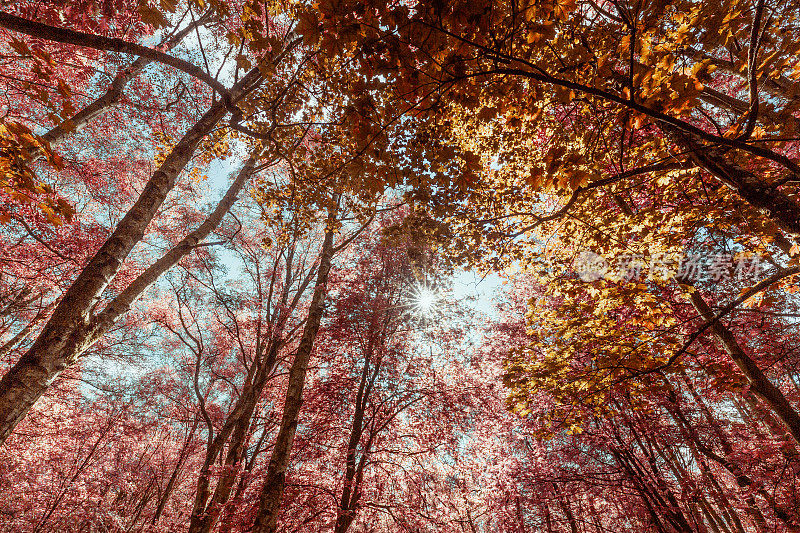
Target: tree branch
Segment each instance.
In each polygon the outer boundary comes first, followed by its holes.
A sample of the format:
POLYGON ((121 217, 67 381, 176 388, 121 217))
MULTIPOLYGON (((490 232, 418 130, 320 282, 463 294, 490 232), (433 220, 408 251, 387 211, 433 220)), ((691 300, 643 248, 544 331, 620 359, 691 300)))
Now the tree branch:
POLYGON ((105 51, 121 53, 143 57, 168 65, 204 82, 224 95, 228 95, 229 91, 224 85, 200 68, 186 61, 157 50, 117 38, 109 38, 69 29, 52 26, 20 17, 0 11, 0 26, 21 33, 37 38, 105 51))

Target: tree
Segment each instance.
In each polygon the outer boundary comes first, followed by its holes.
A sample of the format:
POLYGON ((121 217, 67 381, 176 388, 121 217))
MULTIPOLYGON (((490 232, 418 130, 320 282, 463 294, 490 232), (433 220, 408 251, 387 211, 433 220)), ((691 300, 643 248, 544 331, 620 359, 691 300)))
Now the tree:
MULTIPOLYGON (((185 61, 154 50, 122 41, 49 26, 4 13, 2 19, 5 25, 19 31, 39 34, 51 40, 104 50, 117 50, 153 58, 201 78, 222 92, 222 97, 214 101, 206 112, 191 126, 165 155, 157 170, 151 176, 138 198, 121 219, 103 245, 87 262, 60 300, 34 343, 16 365, 5 374, 0 385, 0 410, 3 414, 3 441, 59 373, 74 363, 86 349, 103 336, 108 329, 159 276, 187 254, 215 228, 246 183, 255 161, 245 166, 223 200, 203 224, 150 266, 99 311, 95 309, 105 290, 120 271, 126 258, 143 237, 146 229, 196 151, 227 114, 249 96, 255 94, 266 78, 258 67, 252 68, 228 90, 215 80, 185 61)), ((260 53, 259 61, 269 61, 278 66, 291 55, 298 41, 287 40, 269 51, 260 53)), ((208 154, 214 154, 223 138, 212 138, 208 154)), ((289 94, 288 90, 278 94, 276 105, 289 94)), ((270 75, 273 80, 280 80, 275 69, 270 75)), ((290 87, 295 81, 291 77, 288 81, 290 87)), ((295 67, 283 65, 290 70, 295 67)))
POLYGON ((597 0, 408 2, 81 1, 70 4, 19 2, 0 11, 0 82, 6 111, 0 119, 0 493, 0 512, 14 530, 193 531, 397 531, 598 533, 608 531, 730 533, 797 530, 800 423, 798 259, 798 7, 794 1, 631 3, 597 0), (442 296, 449 278, 465 266, 504 274, 504 295, 491 318, 442 296))
MULTIPOLYGON (((486 259, 536 261, 542 258, 541 241, 557 234, 553 274, 558 277, 584 247, 617 262, 623 254, 649 265, 660 255, 674 256, 687 250, 686 241, 704 230, 733 237, 739 245, 773 255, 769 242, 792 255, 800 212, 793 189, 798 168, 792 157, 795 98, 791 6, 755 2, 747 12, 727 4, 700 6, 657 5, 603 6, 593 3, 469 3, 447 5, 423 4, 412 10, 399 3, 380 3, 374 12, 362 13, 350 6, 322 7, 316 17, 323 41, 334 23, 341 29, 358 23, 365 38, 349 37, 364 53, 363 61, 394 81, 402 92, 430 115, 407 150, 421 150, 414 144, 433 138, 441 155, 430 157, 472 184, 466 192, 422 189, 414 194, 457 229, 456 252, 477 262, 486 259), (706 221, 736 212, 734 220, 713 226, 706 221)), ((618 353, 598 370, 611 382, 629 370, 634 376, 676 361, 687 350, 671 337, 666 310, 657 300, 672 301, 675 287, 621 284, 605 291, 582 291, 568 278, 559 296, 578 296, 580 302, 552 332, 561 335, 545 373, 562 382, 567 375, 558 373, 578 348, 567 327, 586 333, 608 331, 608 350, 618 353), (591 329, 584 322, 596 300, 613 301, 617 314, 600 316, 591 329), (627 339, 621 339, 613 323, 623 317, 630 322, 627 339), (640 333, 642 324, 657 333, 646 338, 640 333), (646 343, 636 349, 631 346, 632 337, 646 343)), ((761 394, 794 434, 796 411, 776 386, 770 388, 751 359, 747 376, 769 394, 761 394)), ((751 296, 797 274, 795 265, 766 277, 728 306, 736 307, 751 296)), ((723 317, 717 317, 689 336, 690 342, 723 317)), ((580 391, 566 387, 565 396, 576 398, 580 391)), ((547 338, 538 338, 536 346, 547 346, 547 338)), ((568 298, 561 314, 573 304, 568 298)))
POLYGON ((229 245, 236 260, 228 263, 243 274, 234 290, 219 265, 210 259, 202 269, 188 268, 182 280, 175 280, 177 314, 163 316, 162 323, 190 354, 186 364, 193 391, 197 419, 203 421, 207 435, 203 463, 199 471, 189 531, 211 531, 220 519, 226 516, 225 509, 234 491, 241 492, 243 486, 236 487, 237 479, 244 481, 246 462, 252 463, 263 449, 261 445, 248 457, 248 444, 253 437, 271 444, 271 425, 277 424, 274 414, 263 413, 266 391, 276 395, 280 389, 270 386, 288 357, 287 351, 299 349, 300 334, 309 316, 303 314, 309 288, 314 291, 313 281, 322 258, 311 250, 316 243, 298 227, 298 218, 288 220, 282 227, 253 231, 242 227, 258 219, 253 214, 239 210, 238 217, 244 225, 235 230, 229 245), (264 251, 263 242, 271 242, 276 244, 264 251))

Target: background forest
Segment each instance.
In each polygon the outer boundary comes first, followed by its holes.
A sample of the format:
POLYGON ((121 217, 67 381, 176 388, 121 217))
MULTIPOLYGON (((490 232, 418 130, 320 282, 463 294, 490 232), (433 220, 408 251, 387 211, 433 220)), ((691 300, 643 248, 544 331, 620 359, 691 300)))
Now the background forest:
POLYGON ((796 0, 273 0, 3 0, 0 33, 0 532, 174 532, 731 533, 800 531, 800 3, 796 0), (464 290, 471 277, 487 280, 464 290))

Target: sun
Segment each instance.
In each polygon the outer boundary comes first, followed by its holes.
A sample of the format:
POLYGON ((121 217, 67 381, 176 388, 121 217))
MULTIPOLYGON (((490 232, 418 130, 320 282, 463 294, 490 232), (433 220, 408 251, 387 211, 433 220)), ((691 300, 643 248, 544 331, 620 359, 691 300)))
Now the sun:
POLYGON ((411 292, 411 306, 416 313, 425 316, 429 315, 435 308, 439 298, 438 297, 438 292, 425 285, 421 285, 414 288, 411 292))

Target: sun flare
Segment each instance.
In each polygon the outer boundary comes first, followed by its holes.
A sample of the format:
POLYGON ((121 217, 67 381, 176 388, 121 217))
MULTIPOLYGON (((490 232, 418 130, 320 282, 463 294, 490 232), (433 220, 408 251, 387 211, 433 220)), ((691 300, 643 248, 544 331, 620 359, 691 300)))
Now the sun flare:
POLYGON ((438 300, 438 293, 430 287, 422 285, 417 287, 413 290, 411 300, 413 310, 418 314, 426 316, 430 314, 434 309, 438 300))

